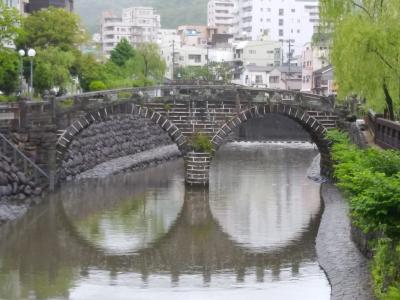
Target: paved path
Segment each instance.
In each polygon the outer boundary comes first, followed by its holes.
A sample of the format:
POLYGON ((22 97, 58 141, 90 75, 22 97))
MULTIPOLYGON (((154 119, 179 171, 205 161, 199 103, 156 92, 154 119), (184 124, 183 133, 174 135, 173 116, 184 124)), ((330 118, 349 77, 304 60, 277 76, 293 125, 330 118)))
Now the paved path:
POLYGON ((348 215, 348 206, 338 190, 334 185, 328 184, 323 184, 321 188, 321 195, 325 205, 325 208, 316 241, 316 245, 318 260, 321 266, 326 272, 332 288, 331 300, 347 300, 351 299, 364 300, 368 300, 373 299, 368 261, 359 251, 356 246, 351 240, 350 233, 350 223, 348 215))
POLYGON ((77 179, 92 178, 103 178, 120 172, 129 169, 136 167, 141 167, 145 165, 153 162, 157 162, 170 159, 179 157, 181 153, 178 148, 175 144, 159 147, 151 150, 145 151, 135 154, 114 159, 107 161, 96 166, 92 169, 86 171, 78 175, 77 174, 77 179))

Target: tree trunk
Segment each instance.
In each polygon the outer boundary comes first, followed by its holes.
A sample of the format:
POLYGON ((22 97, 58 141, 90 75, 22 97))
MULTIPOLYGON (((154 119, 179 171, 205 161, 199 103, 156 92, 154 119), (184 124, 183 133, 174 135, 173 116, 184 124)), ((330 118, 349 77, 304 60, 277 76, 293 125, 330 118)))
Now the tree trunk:
POLYGON ((383 89, 385 96, 385 100, 386 102, 390 120, 394 120, 394 114, 393 101, 390 95, 389 91, 387 87, 386 82, 384 82, 383 85, 383 89))

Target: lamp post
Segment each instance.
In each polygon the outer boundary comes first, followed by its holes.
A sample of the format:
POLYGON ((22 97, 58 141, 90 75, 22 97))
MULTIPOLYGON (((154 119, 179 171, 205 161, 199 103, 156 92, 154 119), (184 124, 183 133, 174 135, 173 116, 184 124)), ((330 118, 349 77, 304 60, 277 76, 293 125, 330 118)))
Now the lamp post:
POLYGON ((30 59, 30 86, 29 93, 30 91, 31 100, 33 97, 33 58, 35 57, 36 53, 36 51, 32 48, 28 50, 28 55, 30 59))
POLYGON ((22 87, 23 81, 23 58, 25 55, 25 50, 21 49, 18 52, 18 53, 20 57, 20 80, 19 93, 20 97, 22 95, 23 85, 22 87))

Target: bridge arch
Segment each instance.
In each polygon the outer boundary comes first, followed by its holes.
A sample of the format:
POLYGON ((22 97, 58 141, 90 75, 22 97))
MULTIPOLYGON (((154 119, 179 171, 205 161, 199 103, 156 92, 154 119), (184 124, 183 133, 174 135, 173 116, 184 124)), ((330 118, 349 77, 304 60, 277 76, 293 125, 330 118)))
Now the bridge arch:
POLYGON ((290 105, 280 104, 256 104, 242 111, 236 116, 231 118, 222 125, 212 137, 211 141, 213 145, 214 151, 217 151, 231 132, 237 127, 251 119, 266 116, 267 114, 274 113, 284 115, 300 124, 309 134, 312 140, 316 145, 321 155, 321 174, 330 178, 332 170, 332 163, 330 149, 330 142, 326 137, 327 129, 315 118, 302 109, 290 105))
POLYGON ((84 115, 77 118, 65 129, 61 133, 56 144, 56 156, 58 165, 61 164, 70 145, 78 136, 83 131, 93 124, 103 122, 109 120, 111 116, 124 115, 131 115, 150 120, 157 125, 167 133, 173 142, 175 142, 180 150, 184 153, 187 142, 186 138, 182 133, 180 129, 166 116, 144 105, 140 105, 132 101, 107 106, 88 112, 84 115))

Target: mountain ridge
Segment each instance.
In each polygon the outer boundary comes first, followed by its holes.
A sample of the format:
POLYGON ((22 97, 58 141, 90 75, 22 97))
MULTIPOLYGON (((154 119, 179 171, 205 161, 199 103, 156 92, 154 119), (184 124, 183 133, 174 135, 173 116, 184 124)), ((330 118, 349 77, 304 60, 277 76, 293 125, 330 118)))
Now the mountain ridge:
POLYGON ((122 9, 134 6, 149 6, 154 7, 156 13, 161 15, 161 28, 175 28, 179 25, 190 24, 206 24, 207 6, 207 0, 134 0, 114 0, 110 1, 106 0, 80 0, 75 2, 75 11, 81 18, 83 24, 90 33, 95 33, 100 31, 101 16, 103 11, 113 11, 117 16, 121 14, 122 9))

